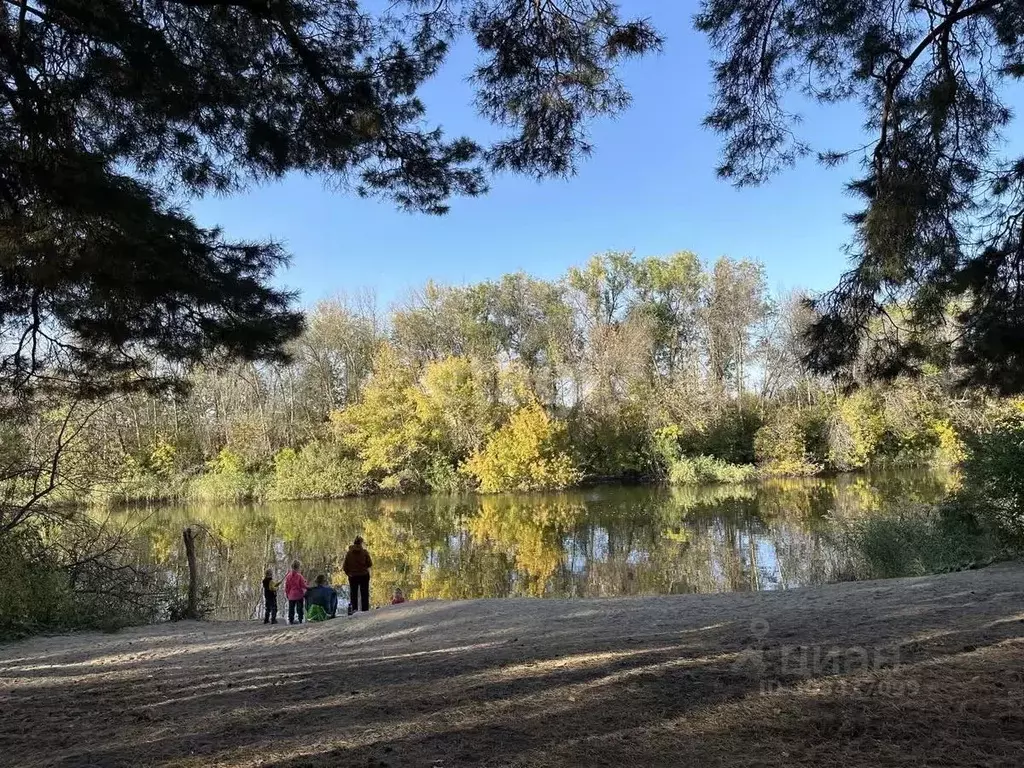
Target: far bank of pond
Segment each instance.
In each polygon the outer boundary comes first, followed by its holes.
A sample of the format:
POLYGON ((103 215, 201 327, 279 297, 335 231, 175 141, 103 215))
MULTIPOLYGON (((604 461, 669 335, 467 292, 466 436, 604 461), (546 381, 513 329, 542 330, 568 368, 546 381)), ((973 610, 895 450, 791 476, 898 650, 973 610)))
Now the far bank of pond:
POLYGON ((364 498, 325 502, 283 502, 260 505, 194 505, 118 512, 138 526, 138 560, 161 568, 172 582, 184 583, 186 564, 180 536, 183 526, 200 523, 200 570, 216 607, 215 618, 238 619, 254 616, 261 602, 260 579, 268 566, 282 576, 292 558, 301 558, 308 579, 323 572, 336 584, 345 583, 340 564, 349 543, 358 533, 364 536, 375 560, 372 602, 381 603, 398 586, 413 598, 459 599, 514 596, 582 597, 785 589, 858 577, 856 561, 838 533, 848 521, 940 500, 947 492, 947 478, 935 472, 917 470, 820 478, 774 480, 753 484, 672 488, 607 486, 561 493, 364 498))

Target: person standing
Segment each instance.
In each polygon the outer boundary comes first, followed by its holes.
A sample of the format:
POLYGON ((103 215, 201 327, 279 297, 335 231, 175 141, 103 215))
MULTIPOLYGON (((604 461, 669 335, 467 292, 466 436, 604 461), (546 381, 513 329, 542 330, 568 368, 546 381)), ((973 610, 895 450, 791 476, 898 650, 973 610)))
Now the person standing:
POLYGON ((361 536, 357 536, 349 548, 343 563, 343 570, 349 579, 350 591, 350 604, 349 611, 350 615, 357 610, 369 611, 369 594, 370 572, 372 561, 369 552, 363 547, 364 541, 361 536))
POLYGON ((277 591, 279 584, 273 578, 273 570, 267 569, 262 583, 265 605, 264 624, 277 624, 277 591))
POLYGON ((285 594, 289 604, 289 624, 295 624, 297 615, 297 623, 302 624, 304 617, 304 600, 306 591, 310 586, 301 573, 301 562, 297 560, 292 563, 291 569, 285 579, 285 594))

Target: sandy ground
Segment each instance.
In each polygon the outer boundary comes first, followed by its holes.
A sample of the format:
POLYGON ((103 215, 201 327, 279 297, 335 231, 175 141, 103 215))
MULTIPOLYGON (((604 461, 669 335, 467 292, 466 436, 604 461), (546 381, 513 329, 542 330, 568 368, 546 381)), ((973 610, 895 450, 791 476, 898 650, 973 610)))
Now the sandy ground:
POLYGON ((843 584, 784 593, 587 600, 510 600, 412 603, 317 625, 264 627, 261 623, 180 623, 118 633, 42 638, 0 647, 0 764, 15 766, 354 766, 358 768, 485 766, 1024 766, 1024 565, 1008 564, 977 571, 925 578, 843 584))

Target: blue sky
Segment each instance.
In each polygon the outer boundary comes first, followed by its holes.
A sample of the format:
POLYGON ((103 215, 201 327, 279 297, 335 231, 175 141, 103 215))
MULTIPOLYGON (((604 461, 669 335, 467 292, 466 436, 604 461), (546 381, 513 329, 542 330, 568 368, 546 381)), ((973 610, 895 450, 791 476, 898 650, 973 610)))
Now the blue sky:
MULTIPOLYGON (((858 204, 844 192, 844 183, 858 170, 854 164, 826 170, 809 158, 761 188, 736 189, 715 177, 719 140, 700 126, 710 102, 710 53, 705 39, 691 28, 696 2, 623 0, 625 13, 650 17, 666 38, 664 53, 627 65, 623 73, 635 104, 618 118, 600 121, 591 132, 596 151, 573 179, 541 181, 507 175, 493 178, 490 194, 476 199, 456 199, 447 217, 401 213, 386 201, 362 199, 327 187, 321 179, 295 176, 228 198, 208 198, 195 203, 192 211, 202 225, 221 224, 229 237, 282 240, 293 255, 293 264, 278 276, 278 282, 301 292, 304 305, 339 292, 373 288, 383 306, 430 278, 443 283, 475 282, 518 270, 553 279, 598 251, 633 248, 643 257, 690 249, 708 261, 723 255, 756 259, 765 263, 771 288, 827 289, 847 264, 841 248, 849 233, 842 216, 858 204)), ((434 120, 450 134, 495 135, 471 108, 472 91, 466 80, 476 57, 471 45, 458 45, 447 68, 423 93, 434 120)), ((802 133, 820 148, 845 149, 858 143, 861 116, 854 106, 806 111, 802 133)))

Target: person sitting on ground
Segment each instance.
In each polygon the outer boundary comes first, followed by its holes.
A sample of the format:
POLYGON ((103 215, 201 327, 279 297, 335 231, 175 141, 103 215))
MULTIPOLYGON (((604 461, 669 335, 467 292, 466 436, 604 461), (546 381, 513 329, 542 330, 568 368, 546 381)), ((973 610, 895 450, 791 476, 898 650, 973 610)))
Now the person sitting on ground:
POLYGON ((402 588, 395 588, 391 602, 392 605, 397 605, 406 602, 406 599, 403 592, 402 588))
POLYGON ((273 580, 273 570, 267 569, 262 583, 265 606, 264 624, 277 624, 277 590, 280 583, 273 580))
POLYGON ((350 588, 350 597, 349 616, 357 610, 369 611, 369 593, 370 571, 372 560, 369 553, 363 546, 364 541, 361 536, 357 536, 348 551, 343 563, 343 570, 349 578, 350 588))
POLYGON ((318 621, 336 617, 338 601, 338 595, 336 590, 327 584, 325 575, 321 574, 315 578, 316 585, 307 591, 305 598, 308 621, 318 621))
POLYGON ((292 562, 291 570, 285 578, 285 593, 289 603, 289 624, 303 623, 304 615, 304 600, 306 591, 310 586, 301 573, 301 562, 296 560, 292 562))

